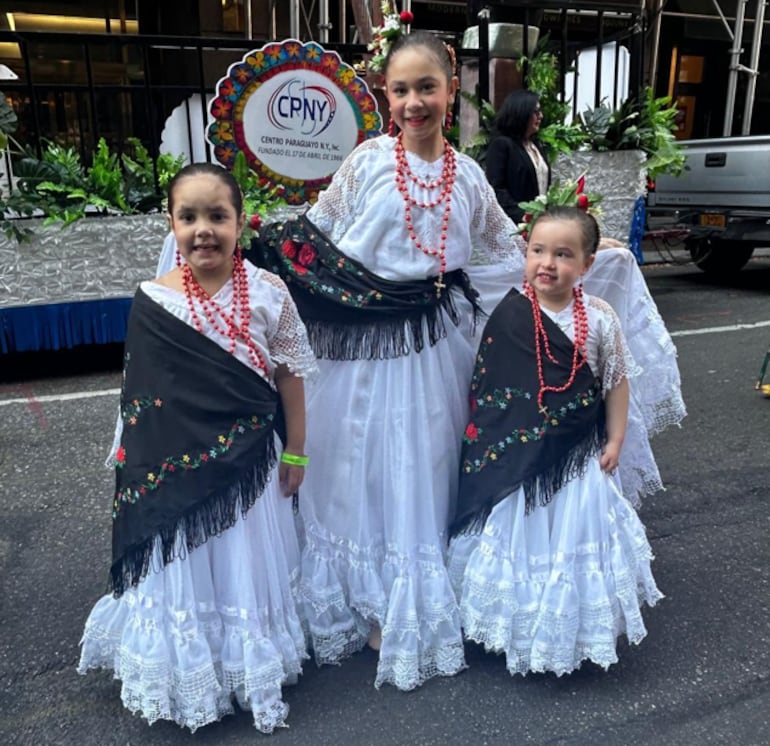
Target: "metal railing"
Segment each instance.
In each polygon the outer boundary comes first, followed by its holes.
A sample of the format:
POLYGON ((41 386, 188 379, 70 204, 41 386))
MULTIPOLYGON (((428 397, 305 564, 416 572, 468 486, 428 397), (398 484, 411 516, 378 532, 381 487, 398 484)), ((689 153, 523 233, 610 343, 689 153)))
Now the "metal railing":
MULTIPOLYGON (((0 31, 0 61, 18 77, 0 79, 0 87, 18 115, 17 141, 41 156, 46 139, 78 149, 85 164, 102 136, 114 151, 123 152, 130 137, 139 139, 155 159, 159 153, 165 121, 174 109, 183 104, 187 119, 189 144, 192 151, 192 121, 208 121, 207 100, 230 65, 271 40, 165 36, 0 31)), ((610 41, 624 42, 631 48, 631 95, 637 95, 642 84, 642 51, 639 16, 628 16, 628 28, 620 33, 606 34, 604 13, 596 12, 596 37, 589 46, 597 48, 610 41)), ((460 38, 453 38, 460 62, 477 58, 479 65, 478 98, 489 100, 487 16, 479 15, 479 49, 462 49, 460 38)), ((564 91, 564 81, 571 62, 586 43, 569 40, 568 10, 561 9, 561 37, 550 44, 560 57, 563 96, 570 97, 575 91, 564 91)), ((336 52, 351 65, 366 58, 366 46, 328 43, 325 47, 336 52)), ((535 52, 528 48, 525 15, 524 57, 535 52)), ((596 85, 596 103, 599 103, 600 67, 596 85)), ((211 161, 211 148, 205 143, 206 158, 211 161)))

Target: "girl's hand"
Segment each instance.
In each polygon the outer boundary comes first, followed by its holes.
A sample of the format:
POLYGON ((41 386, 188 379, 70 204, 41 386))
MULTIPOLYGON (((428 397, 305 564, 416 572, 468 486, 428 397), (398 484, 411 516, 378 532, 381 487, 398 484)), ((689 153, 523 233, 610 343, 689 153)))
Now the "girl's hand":
POLYGON ((283 494, 286 497, 291 497, 297 492, 305 476, 305 467, 288 464, 281 462, 279 465, 279 484, 283 494))
POLYGON ((620 445, 611 442, 607 442, 600 457, 600 466, 603 471, 609 474, 613 473, 618 466, 620 449, 620 445))

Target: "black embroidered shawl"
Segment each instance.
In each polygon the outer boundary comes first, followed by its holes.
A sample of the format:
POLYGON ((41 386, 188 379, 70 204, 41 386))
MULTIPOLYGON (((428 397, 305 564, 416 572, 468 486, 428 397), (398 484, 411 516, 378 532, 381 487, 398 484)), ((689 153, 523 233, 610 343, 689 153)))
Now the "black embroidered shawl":
POLYGON ((216 344, 158 305, 139 289, 134 297, 128 324, 121 406, 123 433, 116 459, 116 489, 113 504, 113 555, 111 571, 112 591, 117 596, 138 583, 150 570, 155 543, 159 540, 164 565, 231 527, 253 504, 262 491, 276 460, 273 431, 279 417, 277 393, 257 374, 216 344))
MULTIPOLYGON (((547 503, 564 484, 583 472, 588 459, 600 449, 605 439, 605 415, 600 383, 586 363, 578 370, 573 385, 563 393, 545 393, 546 415, 538 410, 537 397, 539 387, 535 354, 533 313, 529 299, 514 289, 507 294, 491 315, 484 330, 471 385, 471 417, 463 437, 458 504, 449 534, 481 530, 493 506, 522 485, 525 493, 526 512, 547 503)), ((543 354, 544 377, 548 385, 561 386, 568 380, 572 359, 573 342, 543 313, 542 319, 557 366, 543 354)))
POLYGON ((254 239, 247 254, 250 260, 285 279, 307 330, 311 345, 319 358, 338 360, 387 359, 406 355, 413 349, 418 352, 424 347, 423 319, 427 320, 428 341, 431 346, 446 335, 445 313, 456 326, 460 320, 450 289, 456 285, 472 304, 475 316, 478 310, 477 295, 465 273, 459 269, 446 274, 443 279, 446 286, 438 298, 435 285, 437 278, 407 282, 386 280, 367 270, 365 266, 341 253, 331 241, 303 215, 296 220, 270 224, 261 229, 259 237, 254 239))

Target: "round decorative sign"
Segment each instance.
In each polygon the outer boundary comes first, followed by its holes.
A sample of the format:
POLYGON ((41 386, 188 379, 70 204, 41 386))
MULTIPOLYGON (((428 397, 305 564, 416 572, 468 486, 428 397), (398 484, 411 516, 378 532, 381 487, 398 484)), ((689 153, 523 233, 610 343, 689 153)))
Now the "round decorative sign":
POLYGON ((283 185, 287 201, 292 205, 315 201, 319 190, 326 186, 347 155, 360 143, 381 133, 382 120, 374 97, 352 67, 343 61, 336 52, 327 51, 317 43, 287 40, 268 44, 247 54, 241 62, 231 65, 226 76, 219 81, 216 96, 211 104, 211 112, 215 120, 208 128, 208 139, 213 146, 216 159, 230 169, 239 151, 243 152, 251 168, 271 183, 283 185))

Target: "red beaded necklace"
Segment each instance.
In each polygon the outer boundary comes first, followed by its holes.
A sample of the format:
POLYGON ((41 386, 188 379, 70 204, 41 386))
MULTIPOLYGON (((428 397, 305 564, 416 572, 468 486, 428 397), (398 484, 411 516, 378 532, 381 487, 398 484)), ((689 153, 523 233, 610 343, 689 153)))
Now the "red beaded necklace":
POLYGON ((568 390, 574 381, 576 373, 586 362, 585 344, 588 337, 588 324, 587 315, 583 299, 582 287, 573 288, 574 303, 573 308, 574 340, 570 375, 566 383, 561 386, 551 386, 546 384, 544 377, 542 358, 543 350, 551 362, 559 364, 551 352, 547 334, 543 326, 541 310, 535 291, 531 284, 524 281, 524 291, 531 304, 533 315, 535 331, 535 349, 539 389, 537 399, 539 411, 547 416, 549 410, 543 405, 545 392, 559 393, 568 390))
POLYGON ((429 256, 439 257, 439 272, 437 281, 434 283, 437 290, 437 297, 441 296, 442 289, 447 287, 442 281, 446 270, 446 259, 445 255, 449 216, 451 212, 451 197, 455 179, 456 169, 455 153, 448 141, 444 139, 443 165, 441 175, 435 180, 425 181, 416 176, 410 169, 403 143, 403 132, 396 139, 395 147, 396 167, 395 181, 398 189, 404 200, 404 213, 406 225, 410 238, 418 250, 429 256), (440 242, 438 248, 425 247, 418 239, 414 229, 412 214, 412 205, 421 209, 432 209, 444 203, 444 208, 440 230, 440 242), (409 193, 408 180, 424 190, 441 190, 436 198, 423 202, 415 199, 409 193))
POLYGON ((249 300, 248 278, 239 246, 233 256, 233 269, 232 273, 233 293, 232 311, 227 314, 196 280, 189 264, 185 263, 181 267, 183 285, 194 328, 203 334, 203 326, 196 306, 196 302, 215 331, 221 335, 230 337, 229 351, 232 355, 236 348, 236 342, 239 337, 246 345, 250 361, 259 370, 269 373, 264 357, 251 336, 249 326, 251 314, 249 300))

